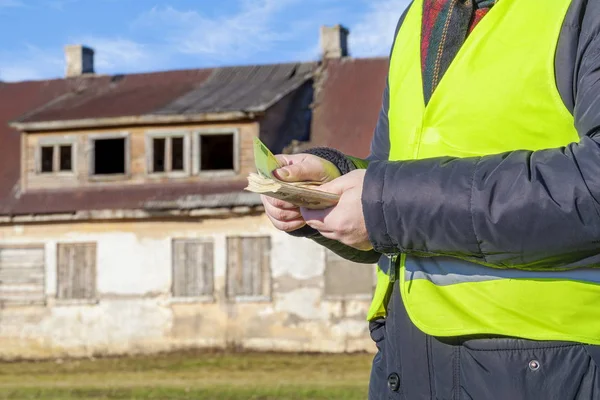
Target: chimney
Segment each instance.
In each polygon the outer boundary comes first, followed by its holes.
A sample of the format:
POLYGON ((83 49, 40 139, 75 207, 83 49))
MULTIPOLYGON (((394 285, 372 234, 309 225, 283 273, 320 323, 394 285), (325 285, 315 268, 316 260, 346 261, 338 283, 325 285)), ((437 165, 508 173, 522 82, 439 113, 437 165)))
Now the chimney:
POLYGON ((323 59, 335 59, 349 56, 348 55, 348 40, 349 30, 343 26, 338 24, 332 27, 326 26, 322 26, 320 32, 321 51, 323 59))
POLYGON ((65 48, 66 70, 66 78, 81 76, 85 74, 94 74, 94 50, 88 47, 81 45, 67 45, 65 48))

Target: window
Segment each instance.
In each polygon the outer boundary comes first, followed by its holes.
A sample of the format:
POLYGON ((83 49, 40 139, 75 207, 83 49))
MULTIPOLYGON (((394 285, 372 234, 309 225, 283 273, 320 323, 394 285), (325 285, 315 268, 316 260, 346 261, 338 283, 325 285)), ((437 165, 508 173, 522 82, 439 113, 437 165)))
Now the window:
POLYGON ((59 157, 59 170, 62 171, 71 171, 72 169, 72 146, 70 145, 63 145, 59 147, 60 152, 59 157))
POLYGON ((361 264, 352 262, 345 259, 326 249, 325 287, 325 296, 329 298, 343 299, 346 298, 369 298, 372 296, 374 284, 374 270, 372 265, 361 264))
POLYGON ((270 250, 270 237, 232 237, 227 239, 227 298, 269 299, 271 287, 270 250))
POLYGON ((199 132, 195 137, 195 172, 201 173, 204 172, 229 172, 236 171, 238 168, 237 132, 227 131, 208 131, 206 132, 199 132))
POLYGON ((153 134, 149 135, 149 147, 151 151, 149 155, 149 173, 181 173, 186 172, 187 159, 189 150, 187 143, 187 139, 186 134, 178 133, 176 134, 153 134))
POLYGON ((45 254, 43 246, 17 246, 13 247, 0 247, 0 305, 29 304, 43 304, 45 300, 44 288, 45 276, 45 254))
POLYGON ((74 157, 73 144, 71 143, 59 143, 65 141, 49 139, 49 142, 55 142, 53 143, 45 143, 40 146, 38 168, 38 172, 43 174, 59 172, 73 172, 74 157))
POLYGON ((128 173, 126 168, 128 156, 127 151, 127 138, 123 137, 112 137, 108 138, 97 138, 93 140, 93 175, 122 175, 128 173))
POLYGON ((74 244, 58 244, 57 298, 66 300, 77 299, 94 299, 96 295, 96 244, 92 243, 78 243, 74 244))
POLYGON ((54 146, 41 146, 41 173, 50 173, 54 172, 54 146))
POLYGON ((175 240, 173 243, 173 286, 172 291, 174 297, 200 297, 213 295, 213 243, 209 241, 191 240, 175 240))

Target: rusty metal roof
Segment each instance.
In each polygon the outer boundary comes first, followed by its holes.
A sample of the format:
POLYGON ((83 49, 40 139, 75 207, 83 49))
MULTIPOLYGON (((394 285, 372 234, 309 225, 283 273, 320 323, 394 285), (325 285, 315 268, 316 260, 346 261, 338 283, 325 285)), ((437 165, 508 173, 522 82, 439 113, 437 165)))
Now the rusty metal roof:
POLYGON ((382 102, 382 95, 385 87, 388 65, 388 58, 379 58, 359 59, 345 58, 338 60, 328 60, 321 73, 321 77, 315 78, 317 82, 315 103, 311 131, 311 141, 302 147, 323 146, 333 147, 347 154, 359 157, 366 157, 369 152, 371 139, 376 125, 382 102))
POLYGON ((89 77, 81 80, 69 91, 38 108, 32 110, 13 121, 22 123, 97 119, 134 116, 199 114, 206 113, 219 113, 231 111, 256 112, 264 111, 279 99, 311 78, 312 71, 315 67, 314 63, 292 63, 286 64, 263 65, 160 72, 154 73, 89 77))

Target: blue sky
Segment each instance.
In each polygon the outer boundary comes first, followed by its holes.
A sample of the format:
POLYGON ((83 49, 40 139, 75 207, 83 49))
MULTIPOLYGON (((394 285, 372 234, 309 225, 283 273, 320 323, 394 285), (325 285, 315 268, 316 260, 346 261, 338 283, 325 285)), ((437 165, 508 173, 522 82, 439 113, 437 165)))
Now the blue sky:
POLYGON ((397 20, 407 4, 407 0, 104 0, 0 0, 0 81, 15 81, 61 77, 64 72, 63 46, 67 44, 87 44, 96 50, 96 72, 106 74, 140 72, 213 66, 292 61, 317 59, 319 52, 319 26, 341 23, 350 29, 350 52, 355 57, 384 56, 388 53, 397 20))

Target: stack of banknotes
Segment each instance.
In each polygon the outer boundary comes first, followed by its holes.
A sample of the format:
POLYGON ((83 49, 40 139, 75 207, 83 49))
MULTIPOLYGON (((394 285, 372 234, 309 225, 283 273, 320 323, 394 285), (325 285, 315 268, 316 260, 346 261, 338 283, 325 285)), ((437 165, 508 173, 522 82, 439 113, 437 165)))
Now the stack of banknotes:
POLYGON ((339 200, 339 195, 325 192, 318 189, 320 182, 285 182, 277 178, 272 172, 281 167, 280 163, 268 148, 256 137, 254 140, 254 155, 257 173, 250 173, 248 177, 248 185, 245 190, 262 194, 288 202, 298 206, 313 209, 322 209, 334 206, 339 200))

